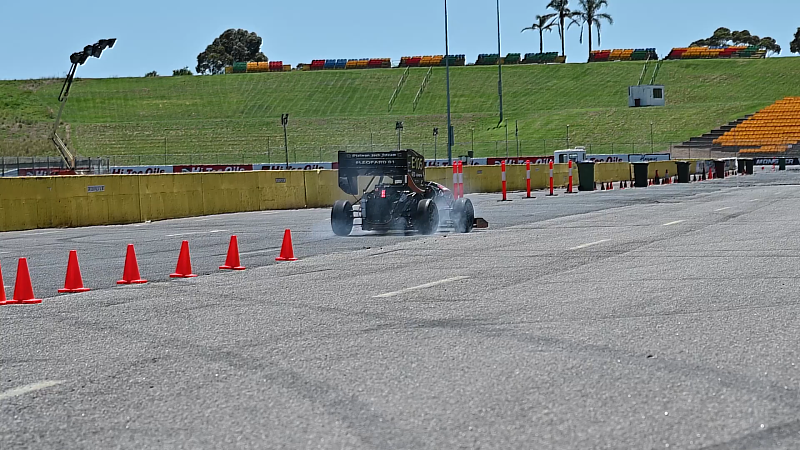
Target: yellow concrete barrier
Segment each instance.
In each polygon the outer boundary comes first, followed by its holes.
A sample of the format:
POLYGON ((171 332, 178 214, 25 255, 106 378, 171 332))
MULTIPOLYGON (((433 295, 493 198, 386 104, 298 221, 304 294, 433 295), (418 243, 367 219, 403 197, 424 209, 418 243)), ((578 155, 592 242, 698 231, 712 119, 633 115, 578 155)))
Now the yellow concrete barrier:
POLYGON ((209 172, 196 175, 201 179, 202 185, 203 215, 208 215, 237 212, 256 211, 261 209, 261 200, 259 194, 259 178, 257 172, 209 172))
POLYGON ((338 171, 334 170, 312 170, 304 172, 304 178, 306 197, 305 201, 308 208, 318 208, 331 207, 336 200, 347 200, 354 202, 356 198, 343 192, 338 185, 338 171))
MULTIPOLYGON (((244 172, 46 177, 0 178, 0 231, 21 230, 39 228, 118 224, 244 211, 314 207, 319 208, 329 207, 338 199, 355 200, 338 188, 338 170, 313 170, 309 171, 266 171, 244 172)), ((501 191, 501 167, 496 166, 464 166, 464 193, 488 193, 501 191)), ((595 167, 595 179, 599 182, 631 180, 631 165, 627 163, 597 163, 595 167)), ((507 183, 509 191, 523 191, 525 187, 525 165, 507 165, 507 183)), ((547 189, 549 185, 549 165, 531 165, 531 189, 547 189)), ((426 178, 452 188, 452 167, 434 167, 426 169, 426 178)), ((649 163, 649 177, 653 178, 657 169, 660 177, 677 174, 675 160, 649 163)), ((554 185, 562 190, 568 182, 568 164, 555 164, 554 169, 554 185)), ((579 183, 577 164, 573 169, 573 184, 576 190, 579 183)))
POLYGON ((180 174, 130 175, 122 175, 124 176, 140 177, 140 204, 142 221, 199 216, 204 214, 202 184, 202 173, 186 173, 180 174))
POLYGON ((594 165, 595 171, 595 181, 606 183, 616 181, 632 181, 632 164, 625 162, 621 163, 598 163, 594 165))
POLYGON ((655 178, 656 172, 657 170, 659 178, 664 178, 668 172, 670 176, 677 176, 677 166, 676 161, 672 161, 666 161, 650 162, 648 168, 648 178, 651 179, 655 178))
POLYGON ((258 177, 258 190, 260 197, 260 210, 287 209, 306 208, 306 199, 305 176, 304 171, 260 171, 256 173, 258 177))

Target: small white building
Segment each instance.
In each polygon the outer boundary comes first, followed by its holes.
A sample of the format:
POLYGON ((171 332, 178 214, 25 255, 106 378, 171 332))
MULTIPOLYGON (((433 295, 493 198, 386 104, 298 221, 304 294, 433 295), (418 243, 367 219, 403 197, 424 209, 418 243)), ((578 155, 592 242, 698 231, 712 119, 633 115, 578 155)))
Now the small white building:
POLYGON ((664 85, 638 85, 629 87, 629 107, 665 106, 664 85))

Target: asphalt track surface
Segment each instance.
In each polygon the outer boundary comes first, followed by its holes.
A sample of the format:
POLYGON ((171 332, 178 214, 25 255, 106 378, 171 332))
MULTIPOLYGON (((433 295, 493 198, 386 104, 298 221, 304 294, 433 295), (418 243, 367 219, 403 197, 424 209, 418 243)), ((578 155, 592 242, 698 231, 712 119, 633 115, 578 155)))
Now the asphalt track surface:
POLYGON ((234 214, 124 226, 0 233, 0 257, 8 296, 12 295, 17 257, 29 257, 35 292, 43 304, 0 306, 0 448, 564 448, 680 448, 701 449, 797 448, 800 443, 799 304, 800 173, 762 173, 753 176, 682 185, 526 199, 514 192, 505 203, 496 195, 470 195, 491 228, 464 235, 441 233, 434 236, 368 235, 337 238, 329 230, 328 209, 234 214), (84 280, 92 292, 59 296, 69 250, 78 249, 84 280), (128 242, 135 243, 146 286, 117 286, 128 242), (170 280, 182 239, 189 239, 197 279, 170 280), (215 269, 224 261, 229 234, 238 234, 246 272, 222 273, 215 269), (292 228, 298 263, 274 263, 284 228, 292 228))

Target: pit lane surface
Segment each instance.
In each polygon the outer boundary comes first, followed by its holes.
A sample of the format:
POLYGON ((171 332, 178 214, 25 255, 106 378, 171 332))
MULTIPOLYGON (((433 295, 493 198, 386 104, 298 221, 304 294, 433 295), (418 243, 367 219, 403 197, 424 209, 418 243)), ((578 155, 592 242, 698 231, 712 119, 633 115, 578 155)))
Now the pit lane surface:
POLYGON ((800 440, 798 376, 798 216, 799 174, 779 173, 685 185, 525 199, 518 192, 502 203, 497 195, 470 196, 492 228, 467 235, 336 237, 330 232, 327 209, 238 214, 126 226, 0 234, 0 254, 6 285, 13 285, 16 257, 29 257, 36 295, 46 298, 41 306, 0 306, 0 448, 667 448, 793 448, 800 440), (68 249, 77 248, 89 293, 52 297, 63 281, 68 249), (146 285, 117 287, 127 242, 135 243, 146 285), (190 240, 196 279, 170 281, 181 239, 190 240), (239 234, 245 273, 219 273, 230 234, 239 234), (292 229, 299 263, 274 264, 284 227, 292 229))

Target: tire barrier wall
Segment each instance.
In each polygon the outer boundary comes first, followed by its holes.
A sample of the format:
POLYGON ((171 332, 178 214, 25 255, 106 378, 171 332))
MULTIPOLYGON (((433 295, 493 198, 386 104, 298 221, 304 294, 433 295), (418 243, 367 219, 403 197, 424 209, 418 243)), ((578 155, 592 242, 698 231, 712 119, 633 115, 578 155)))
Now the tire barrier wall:
MULTIPOLYGON (((0 232, 32 229, 137 223, 148 221, 228 213, 267 210, 329 207, 338 199, 354 200, 339 189, 337 171, 333 170, 222 172, 164 174, 0 178, 0 232)), ((501 167, 494 166, 464 166, 464 193, 488 193, 501 191, 501 167)), ((632 171, 629 163, 597 163, 594 168, 597 182, 630 181, 632 171)), ((524 165, 507 165, 508 191, 524 191, 526 180, 524 165)), ((531 188, 537 190, 549 188, 549 167, 545 165, 531 165, 531 188)), ((426 168, 426 178, 452 188, 452 169, 448 167, 426 168)), ((678 175, 675 161, 650 162, 650 178, 654 177, 656 169, 662 177, 668 170, 671 175, 678 175)), ((568 185, 568 164, 555 164, 554 169, 554 184, 560 188, 568 185)), ((574 185, 579 184, 578 171, 574 170, 574 185)), ((702 165, 698 162, 692 165, 692 174, 702 165)))

